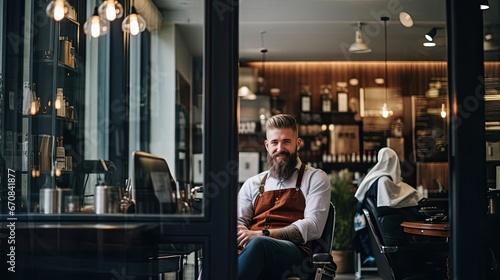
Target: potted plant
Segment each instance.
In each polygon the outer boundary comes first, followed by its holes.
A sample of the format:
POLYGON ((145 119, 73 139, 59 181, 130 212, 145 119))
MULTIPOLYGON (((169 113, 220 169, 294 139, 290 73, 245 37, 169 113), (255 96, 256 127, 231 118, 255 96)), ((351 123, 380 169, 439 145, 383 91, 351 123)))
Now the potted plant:
POLYGON ((352 272, 354 268, 353 260, 354 260, 352 247, 353 229, 353 221, 356 209, 356 200, 354 196, 356 189, 352 182, 353 180, 353 173, 346 169, 338 171, 333 171, 330 175, 331 200, 336 209, 336 215, 335 228, 333 242, 333 253, 334 259, 338 266, 337 272, 341 273, 352 272))

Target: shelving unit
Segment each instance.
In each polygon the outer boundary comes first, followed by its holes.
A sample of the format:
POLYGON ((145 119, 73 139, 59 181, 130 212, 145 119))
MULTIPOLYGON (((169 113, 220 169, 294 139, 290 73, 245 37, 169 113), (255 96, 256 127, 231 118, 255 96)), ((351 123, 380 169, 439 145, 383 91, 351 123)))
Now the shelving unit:
MULTIPOLYGON (((33 29, 30 76, 31 80, 24 85, 35 94, 38 99, 31 100, 29 112, 24 112, 23 119, 27 126, 24 140, 27 145, 26 165, 22 166, 27 178, 23 191, 23 198, 26 202, 26 212, 37 212, 40 188, 72 188, 75 194, 81 194, 83 183, 75 169, 83 159, 84 152, 83 139, 84 101, 84 75, 82 69, 85 59, 85 43, 81 40, 82 28, 82 22, 85 18, 85 1, 69 0, 70 5, 74 8, 75 13, 67 16, 60 23, 48 18, 33 29)), ((33 17, 45 15, 45 6, 42 2, 34 2, 33 17)))

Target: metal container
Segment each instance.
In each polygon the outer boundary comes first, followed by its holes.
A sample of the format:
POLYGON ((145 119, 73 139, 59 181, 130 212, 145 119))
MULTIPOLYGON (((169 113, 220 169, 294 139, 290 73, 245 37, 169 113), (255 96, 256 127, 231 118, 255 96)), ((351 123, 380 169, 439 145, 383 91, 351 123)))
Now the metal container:
POLYGON ((72 194, 72 190, 70 189, 57 188, 55 189, 56 193, 56 198, 57 200, 55 206, 56 213, 66 213, 66 197, 71 196, 72 194))
POLYGON ((95 197, 94 205, 96 214, 111 214, 120 212, 120 204, 122 196, 122 192, 120 187, 114 186, 101 185, 97 185, 95 188, 94 198, 95 197))
POLYGON ((66 213, 65 200, 66 197, 72 195, 72 189, 56 188, 42 188, 39 195, 40 213, 46 214, 61 213, 66 213))
POLYGON ((40 213, 46 214, 50 214, 55 213, 57 208, 56 209, 57 194, 55 190, 56 189, 48 188, 42 188, 41 190, 40 188, 39 199, 40 213))

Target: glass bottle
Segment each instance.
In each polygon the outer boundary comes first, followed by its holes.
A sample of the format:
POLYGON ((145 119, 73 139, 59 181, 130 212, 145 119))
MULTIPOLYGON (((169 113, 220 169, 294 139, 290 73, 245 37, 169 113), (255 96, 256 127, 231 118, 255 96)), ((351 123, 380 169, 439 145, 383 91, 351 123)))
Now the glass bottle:
POLYGON ((312 103, 312 98, 311 94, 309 90, 309 86, 308 85, 304 85, 300 93, 300 111, 303 112, 309 112, 311 111, 312 103))
POLYGON ((338 112, 348 112, 348 98, 347 83, 345 82, 338 82, 337 85, 337 98, 338 108, 338 112))
POLYGON ((332 110, 332 100, 331 89, 329 85, 322 85, 321 88, 321 92, 320 96, 321 100, 321 104, 322 112, 331 112, 332 110))

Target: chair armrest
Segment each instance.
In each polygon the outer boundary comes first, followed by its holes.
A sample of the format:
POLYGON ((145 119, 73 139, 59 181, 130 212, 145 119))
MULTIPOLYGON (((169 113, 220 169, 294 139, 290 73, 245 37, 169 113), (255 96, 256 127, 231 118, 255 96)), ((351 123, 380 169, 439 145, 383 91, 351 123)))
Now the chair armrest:
POLYGON ((329 264, 334 263, 332 255, 328 253, 316 253, 312 255, 312 260, 314 264, 329 264))

